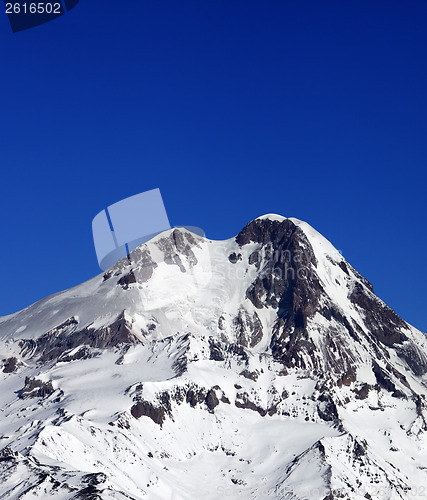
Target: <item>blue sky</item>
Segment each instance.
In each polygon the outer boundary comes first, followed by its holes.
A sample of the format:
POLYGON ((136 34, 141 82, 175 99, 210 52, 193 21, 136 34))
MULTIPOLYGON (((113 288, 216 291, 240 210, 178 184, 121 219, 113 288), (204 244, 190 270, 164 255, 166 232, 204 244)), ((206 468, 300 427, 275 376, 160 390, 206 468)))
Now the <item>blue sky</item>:
POLYGON ((0 16, 1 111, 0 115, 1 227, 0 261, 2 265, 0 315, 10 314, 47 295, 83 282, 99 272, 91 234, 91 220, 100 210, 120 199, 159 186, 172 224, 203 226, 207 236, 217 240, 234 236, 250 219, 272 212, 305 220, 327 237, 374 286, 376 293, 408 321, 426 332, 426 223, 425 193, 427 154, 427 1, 355 1, 149 0, 82 0, 71 12, 47 24, 12 35, 6 15, 0 16))

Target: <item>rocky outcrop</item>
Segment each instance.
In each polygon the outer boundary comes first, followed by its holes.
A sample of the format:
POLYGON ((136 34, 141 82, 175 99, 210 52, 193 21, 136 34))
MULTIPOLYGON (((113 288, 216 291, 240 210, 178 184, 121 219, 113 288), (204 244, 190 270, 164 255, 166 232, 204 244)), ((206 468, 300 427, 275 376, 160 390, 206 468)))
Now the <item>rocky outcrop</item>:
POLYGON ((22 363, 15 357, 9 357, 11 358, 4 359, 3 362, 3 370, 2 368, 3 373, 11 373, 15 372, 22 363))
POLYGON ((302 363, 297 353, 302 348, 310 351, 311 347, 307 330, 307 321, 320 308, 319 303, 323 290, 316 272, 317 261, 310 243, 302 230, 287 218, 284 222, 268 220, 254 220, 244 228, 235 239, 241 247, 252 242, 262 244, 261 249, 250 254, 249 265, 256 265, 260 270, 259 275, 248 289, 246 295, 256 308, 271 307, 277 309, 278 320, 274 328, 270 345, 273 355, 288 365, 292 359, 296 364, 302 363))
POLYGON ((245 347, 254 347, 261 341, 263 334, 262 324, 256 312, 251 315, 246 310, 240 309, 238 315, 233 319, 233 323, 232 325, 237 342, 239 344, 245 347))
POLYGON ((367 328, 379 341, 387 346, 393 346, 408 340, 401 330, 407 327, 405 322, 391 309, 364 287, 359 283, 356 282, 352 291, 349 297, 350 301, 360 309, 364 316, 364 322, 367 328))
MULTIPOLYGON (((35 340, 27 340, 20 341, 21 352, 24 354, 31 351, 39 360, 42 363, 61 357, 61 361, 70 361, 75 358, 75 355, 69 357, 60 355, 81 346, 88 346, 92 348, 108 348, 123 344, 134 344, 141 341, 131 332, 132 326, 126 318, 123 311, 110 325, 97 329, 90 325, 80 330, 78 328, 78 322, 75 318, 71 318, 62 324, 46 333, 35 340)), ((83 357, 85 351, 79 351, 83 357)))
POLYGON ((51 381, 44 382, 36 378, 26 377, 24 388, 20 391, 19 396, 22 399, 34 398, 39 397, 41 398, 52 395, 54 391, 54 389, 51 381))
POLYGON ((131 411, 131 415, 138 419, 143 416, 147 416, 155 423, 161 426, 165 419, 165 409, 161 406, 155 407, 152 402, 144 401, 139 401, 134 405, 132 406, 131 411))
POLYGON ((160 239, 157 243, 157 245, 164 255, 164 260, 166 264, 173 265, 177 265, 182 272, 186 272, 186 269, 183 260, 184 258, 190 267, 197 265, 197 258, 191 248, 198 245, 197 237, 191 233, 175 229, 169 237, 160 239))

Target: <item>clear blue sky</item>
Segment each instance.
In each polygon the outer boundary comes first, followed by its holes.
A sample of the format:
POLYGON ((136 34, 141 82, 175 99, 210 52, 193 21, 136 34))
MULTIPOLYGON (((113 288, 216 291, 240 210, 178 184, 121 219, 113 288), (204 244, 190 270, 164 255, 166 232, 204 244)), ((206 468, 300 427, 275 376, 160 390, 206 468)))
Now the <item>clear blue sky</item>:
POLYGON ((250 220, 269 211, 303 219, 325 235, 374 286, 376 293, 409 322, 427 332, 426 205, 427 127, 427 2, 423 0, 381 1, 239 0, 82 0, 68 15, 36 28, 12 35, 5 13, 0 16, 0 90, 1 246, 0 315, 12 313, 47 295, 78 284, 99 273, 90 229, 93 216, 106 206, 128 196, 159 186, 172 224, 203 226, 208 237, 221 239, 233 236, 250 220))

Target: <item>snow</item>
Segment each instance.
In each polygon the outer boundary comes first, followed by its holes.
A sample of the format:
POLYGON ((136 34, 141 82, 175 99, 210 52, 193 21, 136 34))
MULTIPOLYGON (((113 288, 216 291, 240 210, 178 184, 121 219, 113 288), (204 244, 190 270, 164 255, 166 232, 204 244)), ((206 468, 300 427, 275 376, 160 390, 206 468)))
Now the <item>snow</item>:
POLYGON ((287 218, 281 215, 270 213, 272 214, 266 214, 257 218, 257 219, 254 220, 269 220, 283 222, 287 218))

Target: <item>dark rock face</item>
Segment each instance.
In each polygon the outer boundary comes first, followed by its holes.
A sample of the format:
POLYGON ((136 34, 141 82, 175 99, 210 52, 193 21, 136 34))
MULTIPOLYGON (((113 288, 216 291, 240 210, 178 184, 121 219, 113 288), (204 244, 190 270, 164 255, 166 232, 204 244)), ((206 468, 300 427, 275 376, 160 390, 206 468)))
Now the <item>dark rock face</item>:
MULTIPOLYGON (((20 342, 22 354, 33 350, 34 354, 39 356, 40 362, 44 362, 58 358, 62 354, 79 346, 87 345, 93 348, 101 348, 112 347, 122 344, 132 344, 140 342, 131 332, 131 326, 125 318, 124 313, 121 313, 112 324, 97 330, 93 329, 90 326, 78 331, 78 321, 73 317, 62 324, 43 335, 36 340, 24 340, 20 342)), ((64 357, 62 361, 67 360, 64 357)))
POLYGON ((246 409, 250 409, 250 410, 258 412, 263 417, 267 414, 267 410, 258 405, 251 400, 249 396, 246 392, 244 392, 236 394, 235 406, 239 408, 246 409))
POLYGON ((2 369, 3 373, 12 373, 17 369, 18 365, 18 359, 15 357, 11 357, 4 360, 3 371, 2 369))
MULTIPOLYGON (((198 405, 205 403, 209 411, 213 413, 214 409, 219 405, 220 401, 217 395, 217 390, 221 395, 221 401, 226 403, 230 403, 219 386, 215 386, 208 390, 202 387, 198 387, 197 384, 189 387, 187 391, 185 396, 185 400, 190 406, 194 408, 198 405)), ((181 404, 182 400, 175 396, 174 400, 181 404)))
POLYGON ((159 248, 164 254, 164 261, 170 265, 176 265, 180 268, 181 272, 186 272, 186 270, 181 257, 185 257, 191 266, 196 265, 198 261, 191 247, 197 246, 197 240, 194 235, 188 232, 183 232, 178 230, 174 230, 170 237, 160 239, 157 244, 159 248))
POLYGON ((360 387, 362 388, 358 389, 355 390, 356 396, 359 399, 366 399, 369 393, 369 392, 372 388, 369 384, 365 383, 360 387))
MULTIPOLYGON (((143 416, 146 416, 150 418, 157 424, 162 426, 167 414, 172 418, 172 399, 173 399, 169 393, 165 391, 161 392, 156 395, 155 401, 147 401, 141 397, 141 392, 143 388, 142 383, 134 388, 134 401, 137 401, 131 408, 131 415, 138 419, 143 416)), ((178 395, 176 399, 180 399, 178 395)))
POLYGON ((194 408, 196 406, 204 401, 206 397, 206 390, 203 388, 199 388, 195 386, 190 388, 189 389, 186 394, 186 402, 190 404, 190 406, 194 408))
POLYGON ((216 361, 223 361, 229 358, 236 358, 239 363, 247 362, 248 356, 246 349, 242 344, 231 342, 223 342, 210 338, 209 341, 209 350, 210 354, 209 359, 216 361))
POLYGON ((54 391, 51 381, 45 382, 35 378, 26 377, 24 387, 18 396, 22 399, 25 399, 39 397, 45 397, 51 395, 54 391))
POLYGON ((225 357, 220 343, 216 341, 211 337, 209 340, 210 357, 209 358, 210 360, 219 361, 224 361, 225 357))
POLYGON ((216 393, 214 389, 210 389, 207 394, 205 400, 205 402, 210 412, 213 412, 214 408, 219 405, 219 400, 216 395, 216 393))
POLYGON ((372 366, 373 372, 377 381, 377 382, 381 387, 390 392, 392 392, 396 391, 396 388, 394 384, 391 380, 390 374, 380 367, 377 362, 373 361, 372 366))
POLYGON ((263 336, 262 324, 256 312, 252 316, 245 310, 241 309, 233 321, 233 325, 236 335, 237 342, 241 345, 247 347, 253 347, 259 343, 263 336))
POLYGON ((246 226, 236 238, 237 243, 242 246, 251 242, 262 243, 265 254, 252 253, 248 263, 258 267, 262 271, 247 291, 247 296, 258 310, 266 306, 270 306, 277 309, 278 320, 274 329, 270 345, 273 355, 283 361, 285 365, 301 366, 303 362, 298 352, 302 350, 312 353, 314 348, 310 341, 306 330, 307 319, 320 309, 319 302, 323 290, 316 273, 317 262, 310 244, 302 230, 289 220, 280 221, 264 220, 255 220, 246 226))
POLYGON ((427 371, 427 354, 421 351, 411 344, 407 343, 406 345, 400 346, 396 346, 396 351, 400 358, 403 359, 416 376, 420 376, 424 375, 427 371))
MULTIPOLYGON (((329 258, 331 266, 338 266, 355 285, 348 292, 348 299, 361 316, 360 324, 349 318, 327 297, 317 273, 317 262, 311 245, 303 231, 290 220, 279 221, 265 219, 252 221, 235 238, 241 248, 250 243, 259 243, 259 247, 249 255, 248 265, 256 268, 257 276, 246 292, 247 297, 257 309, 271 307, 277 310, 277 319, 273 327, 270 343, 271 352, 284 366, 330 372, 335 374, 340 384, 349 385, 355 381, 355 356, 345 339, 348 334, 353 341, 363 345, 369 343, 378 359, 388 360, 385 347, 393 347, 416 375, 427 373, 427 356, 422 353, 410 342, 404 332, 407 328, 406 323, 392 310, 374 295, 372 285, 349 264, 344 261, 336 262, 329 258), (314 344, 307 327, 317 311, 331 324, 322 339, 322 350, 314 344)), ((384 372, 383 376, 377 369, 378 384, 397 394, 392 378, 401 378, 399 373, 384 372)), ((242 330, 243 315, 235 319, 236 331, 242 330)), ((237 333, 237 338, 242 345, 252 347, 250 343, 241 340, 243 336, 237 333)), ((235 259, 233 254, 229 257, 232 263, 235 259)))
POLYGON ((0 450, 0 462, 15 462, 18 456, 18 453, 12 450, 11 446, 7 446, 0 450))
POLYGON ((154 270, 158 265, 152 258, 148 249, 143 247, 139 247, 130 254, 128 262, 124 261, 124 264, 131 264, 131 270, 119 279, 118 284, 126 290, 132 283, 144 283, 150 280, 153 274, 154 270))
POLYGON ((95 486, 106 482, 107 478, 106 474, 102 473, 89 473, 91 474, 87 474, 82 477, 82 483, 95 486))
POLYGON ((365 289, 357 282, 350 296, 350 300, 355 304, 362 309, 365 314, 365 324, 377 339, 385 345, 390 346, 404 342, 408 338, 398 330, 401 328, 406 328, 405 322, 392 310, 371 293, 365 289))
POLYGON ((153 405, 153 403, 146 401, 140 401, 133 405, 131 409, 131 413, 134 417, 138 419, 143 416, 146 416, 150 418, 157 424, 161 426, 165 419, 165 409, 162 407, 157 407, 153 405))
POLYGON ((107 480, 106 474, 102 473, 91 473, 83 476, 81 481, 83 486, 86 486, 78 492, 75 497, 76 499, 89 500, 101 500, 102 498, 103 488, 99 489, 96 487, 99 485, 103 485, 107 480))
POLYGON ((192 408, 198 407, 207 409, 210 413, 214 413, 215 408, 221 403, 230 404, 230 402, 222 390, 218 385, 208 389, 200 387, 196 384, 192 384, 184 388, 178 386, 169 392, 157 393, 153 402, 147 401, 139 397, 142 390, 142 385, 135 388, 135 398, 137 401, 131 408, 131 414, 138 419, 143 416, 149 417, 157 424, 162 426, 167 415, 173 419, 173 414, 172 403, 179 405, 185 403, 189 404, 192 408))
POLYGON ((59 356, 58 361, 63 362, 68 362, 75 361, 81 359, 88 359, 97 356, 98 353, 94 352, 90 348, 86 346, 83 346, 75 352, 71 353, 72 352, 69 353, 65 352, 65 353, 59 356))
POLYGON ((130 285, 137 282, 135 275, 133 271, 131 271, 131 272, 124 276, 119 279, 117 283, 125 290, 129 288, 129 284, 130 285))
POLYGON ((242 376, 248 379, 255 381, 257 381, 259 375, 257 371, 250 371, 246 369, 245 369, 239 374, 242 376))
POLYGON ((128 257, 120 260, 110 269, 103 276, 104 281, 108 280, 113 277, 121 276, 117 283, 119 285, 125 290, 129 288, 129 286, 135 283, 143 283, 148 281, 152 277, 154 270, 158 265, 152 258, 149 251, 146 247, 142 246, 132 251, 128 257))
POLYGON ((322 393, 319 398, 319 403, 317 409, 319 417, 328 422, 333 421, 338 419, 338 413, 337 408, 335 404, 330 395, 326 393, 322 393))
POLYGON ((229 261, 234 264, 238 262, 240 260, 242 260, 242 256, 239 252, 239 254, 237 254, 234 252, 228 256, 229 261))

